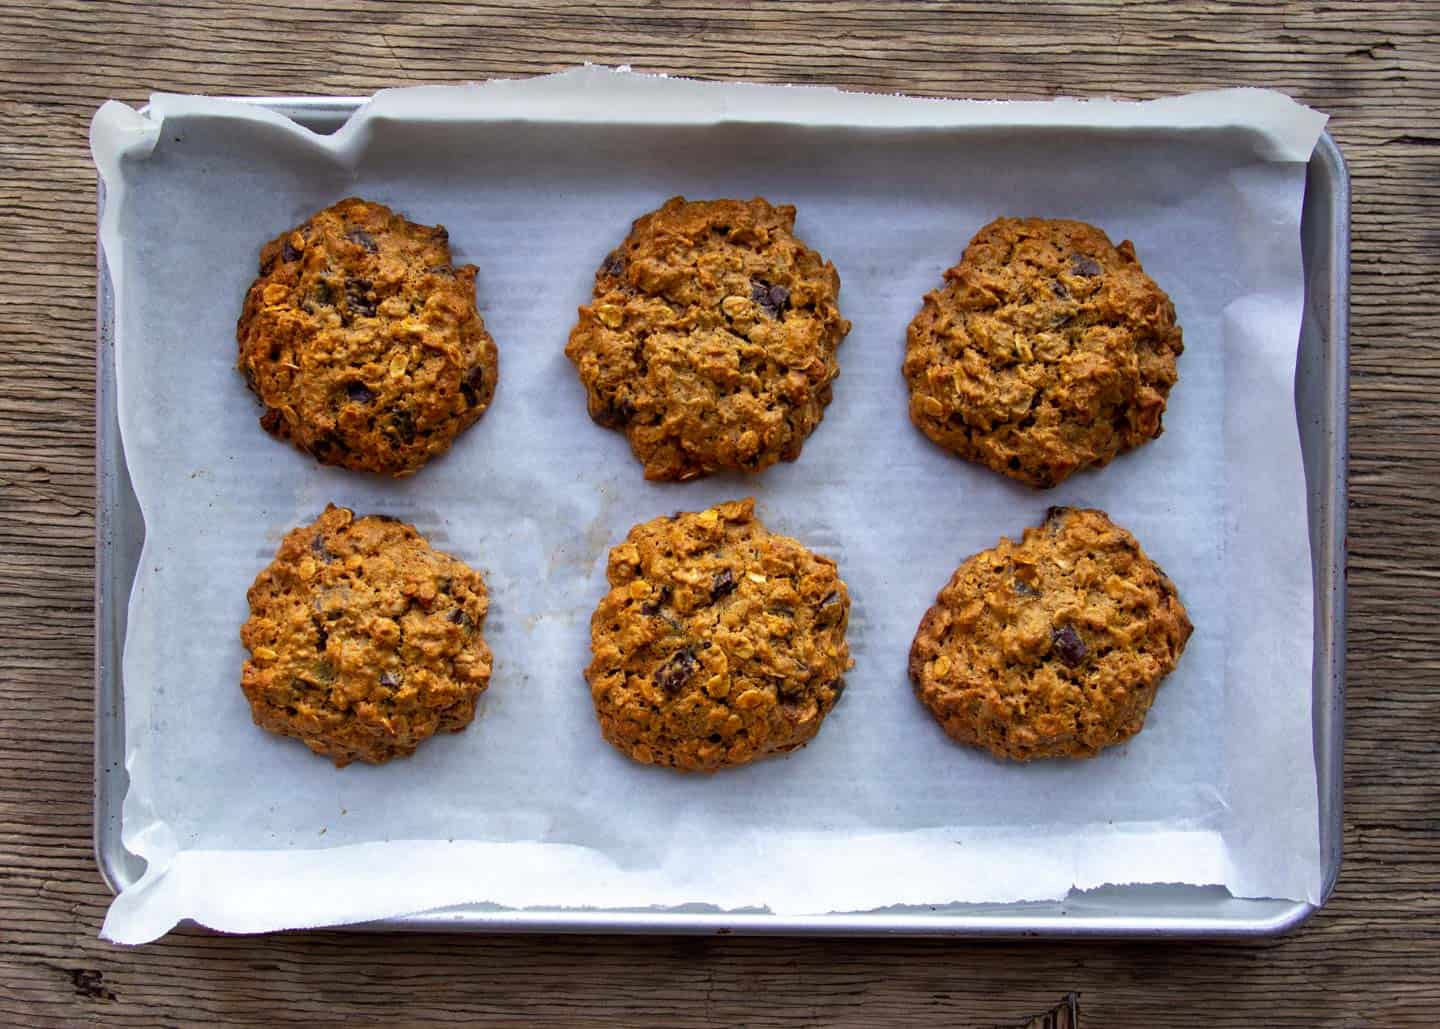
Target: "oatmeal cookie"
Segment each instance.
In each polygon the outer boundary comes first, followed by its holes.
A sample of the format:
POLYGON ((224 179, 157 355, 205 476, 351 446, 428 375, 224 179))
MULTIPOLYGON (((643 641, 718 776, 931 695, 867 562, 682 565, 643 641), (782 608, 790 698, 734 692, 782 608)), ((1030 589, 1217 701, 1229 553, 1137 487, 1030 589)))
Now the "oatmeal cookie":
POLYGON ((260 425, 326 464, 399 476, 412 474, 432 458, 447 451, 457 435, 480 418, 490 404, 497 382, 497 348, 475 307, 475 266, 452 267, 446 229, 414 224, 380 204, 349 197, 265 245, 260 254, 260 275, 249 289, 237 327, 238 368, 266 408, 260 425))
POLYGON ((587 391, 589 415, 599 424, 624 431, 649 480, 687 480, 724 470, 753 472, 799 456, 804 441, 820 422, 839 371, 835 351, 851 327, 838 310, 839 277, 834 267, 794 237, 795 207, 773 206, 763 199, 695 201, 677 197, 636 221, 628 238, 604 260, 596 275, 593 301, 582 308, 565 350, 587 391))
POLYGON ((351 510, 330 505, 315 523, 290 531, 271 565, 259 574, 248 592, 250 615, 240 634, 250 655, 243 668, 242 687, 257 726, 302 740, 309 748, 343 766, 356 759, 376 763, 411 754, 419 743, 439 731, 460 731, 473 719, 477 697, 489 686, 492 656, 482 632, 489 601, 482 576, 455 558, 432 549, 413 527, 382 515, 356 518, 351 510))
POLYGON ((1177 380, 1176 360, 1184 349, 1172 301, 1142 269, 1129 240, 1114 247, 1103 231, 1079 221, 999 218, 980 231, 910 325, 903 368, 910 390, 910 414, 914 423, 937 444, 996 471, 1038 487, 1052 487, 1080 468, 1104 466, 1114 457, 1160 435, 1168 393, 1177 380))
POLYGON ((795 540, 769 532, 754 515, 751 499, 638 524, 609 554, 608 577, 611 588, 592 616, 592 661, 586 672, 603 736, 635 761, 687 770, 709 771, 745 763, 772 752, 795 750, 813 738, 844 688, 843 676, 851 663, 846 638, 850 599, 833 561, 816 555, 795 540))
POLYGON ((1144 553, 1134 538, 1100 511, 1054 507, 1040 527, 1027 528, 1019 545, 1003 538, 996 547, 971 556, 957 570, 919 626, 910 652, 909 673, 919 697, 951 737, 1011 759, 1090 756, 1139 732, 1162 679, 1173 670, 1193 629, 1173 584, 1144 553))

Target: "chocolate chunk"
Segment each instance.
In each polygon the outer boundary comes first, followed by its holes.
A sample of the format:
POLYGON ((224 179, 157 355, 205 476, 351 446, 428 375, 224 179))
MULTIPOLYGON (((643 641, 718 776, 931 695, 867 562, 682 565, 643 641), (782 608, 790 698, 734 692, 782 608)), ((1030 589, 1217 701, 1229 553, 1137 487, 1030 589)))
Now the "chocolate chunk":
POLYGON ((1071 256, 1071 270, 1073 274, 1084 277, 1093 277, 1102 274, 1103 269, 1100 263, 1087 255, 1076 254, 1071 256))
POLYGON ((402 408, 391 409, 391 420, 387 431, 391 436, 408 445, 414 442, 416 434, 416 430, 413 417, 408 409, 402 408))
POLYGON ((691 679, 698 667, 698 663, 692 651, 687 649, 678 651, 667 660, 655 674, 655 684, 668 695, 677 695, 691 679))
POLYGON ((356 229, 347 233, 347 238, 353 242, 360 246, 368 252, 373 253, 378 252, 378 245, 369 233, 361 229, 356 229))
POLYGON ((448 578, 442 578, 437 585, 437 591, 444 595, 450 595, 452 588, 452 579, 448 578))
POLYGON ((393 689, 399 688, 400 684, 400 679, 390 672, 386 671, 381 673, 379 679, 380 685, 393 689))
POLYGON ((1057 298, 1066 299, 1070 298, 1070 293, 1064 283, 1057 279, 1051 281, 1051 288, 1052 292, 1057 298))
POLYGON ((837 700, 844 692, 847 684, 843 678, 838 678, 829 684, 829 688, 833 691, 837 700))
POLYGON ((322 460, 333 450, 339 450, 343 453, 347 449, 341 441, 331 434, 325 434, 308 443, 307 450, 315 457, 322 460))
POLYGON ((468 372, 462 382, 460 387, 462 394, 469 405, 474 406, 478 403, 479 394, 483 387, 485 379, 485 370, 483 366, 477 365, 468 372))
POLYGON ((301 256, 301 251, 297 250, 288 239, 283 242, 281 254, 283 260, 287 262, 292 262, 298 260, 301 256))
POLYGON ((277 434, 283 423, 283 415, 278 409, 272 408, 267 408, 265 412, 261 417, 259 421, 262 428, 266 431, 272 434, 277 434))
POLYGON ((360 279, 346 281, 346 299, 347 307, 354 313, 362 316, 371 317, 375 316, 377 308, 377 302, 368 296, 372 286, 371 281, 360 279))
POLYGON ((592 419, 598 424, 604 427, 615 429, 624 427, 632 420, 636 412, 634 407, 628 400, 612 398, 598 411, 592 412, 592 419))
POLYGON ((327 642, 329 637, 329 633, 322 621, 312 616, 312 621, 317 633, 317 638, 316 647, 317 651, 322 653, 325 651, 327 642))
POLYGON ((1013 580, 1013 590, 1017 596, 1027 596, 1031 597, 1039 595, 1039 591, 1029 584, 1019 579, 1013 580))
POLYGON ((371 404, 375 399, 376 395, 364 383, 353 381, 346 384, 345 390, 347 398, 351 401, 362 404, 371 404))
POLYGON ((788 305, 790 293, 786 287, 779 285, 771 285, 760 280, 752 280, 752 299, 763 312, 772 318, 779 318, 788 305))
POLYGON ((333 306, 333 292, 328 284, 322 281, 317 284, 312 295, 308 298, 308 302, 315 305, 324 306, 333 306))
POLYGON ((652 599, 648 600, 641 605, 641 613, 647 616, 653 616, 658 613, 662 605, 669 602, 673 592, 669 585, 664 585, 652 599))
POLYGON ((624 255, 617 250, 608 255, 601 267, 601 272, 611 277, 618 278, 622 276, 625 270, 626 264, 624 255))
POLYGON ((733 592, 738 587, 731 570, 727 568, 720 571, 713 576, 711 588, 711 603, 717 601, 733 592))
POLYGON ((312 554, 321 561, 328 564, 335 559, 335 555, 327 548, 323 534, 317 534, 312 538, 311 547, 312 554))
POLYGON ((1074 668, 1083 662, 1089 653, 1089 649, 1072 626, 1067 625, 1052 631, 1052 645, 1054 650, 1068 667, 1074 668))
POLYGON ((776 679, 774 683, 776 691, 777 699, 793 701, 803 696, 804 683, 788 679, 776 679))
POLYGON ((466 629, 470 629, 474 627, 474 623, 470 616, 462 609, 457 607, 449 613, 447 617, 450 622, 454 624, 459 625, 466 629))
POLYGON ((1057 505, 1047 508, 1045 518, 1045 523, 1057 523, 1064 518, 1070 513, 1071 508, 1057 505))

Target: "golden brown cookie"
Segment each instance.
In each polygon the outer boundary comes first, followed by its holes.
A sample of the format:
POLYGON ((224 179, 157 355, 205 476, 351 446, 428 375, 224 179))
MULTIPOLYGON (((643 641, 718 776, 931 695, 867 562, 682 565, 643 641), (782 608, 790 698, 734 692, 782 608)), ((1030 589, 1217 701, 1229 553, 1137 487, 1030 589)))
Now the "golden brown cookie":
POLYGON ((250 655, 243 668, 242 685, 257 726, 300 740, 341 767, 356 759, 376 763, 411 754, 419 743, 439 731, 460 731, 473 719, 477 697, 488 687, 492 657, 482 632, 489 603, 483 577, 455 558, 432 549, 412 526, 377 514, 356 519, 352 511, 330 505, 315 523, 290 531, 271 565, 258 575, 248 593, 251 614, 240 633, 250 655))
POLYGON ((456 436, 482 416, 491 401, 497 381, 497 348, 475 307, 475 266, 453 267, 445 228, 413 224, 383 205, 349 197, 268 243, 260 253, 260 277, 250 286, 238 324, 239 368, 266 408, 260 424, 277 438, 290 440, 323 463, 404 477, 448 449, 456 436))
POLYGON ((812 553, 796 540, 769 532, 754 515, 751 498, 638 524, 608 556, 609 591, 591 618, 593 659, 586 672, 603 737, 636 761, 704 772, 741 764, 773 752, 794 750, 812 739, 844 688, 843 675, 851 664, 846 638, 850 600, 833 561, 812 553))
POLYGON ((587 391, 589 415, 599 424, 624 431, 649 480, 687 480, 724 470, 755 471, 799 456, 804 441, 821 420, 838 372, 836 349, 851 327, 838 310, 839 278, 835 268, 793 236, 794 206, 773 206, 763 199, 695 201, 677 197, 636 221, 628 238, 608 256, 596 274, 593 303, 582 307, 566 348, 587 391))
POLYGON ((1094 756, 1100 749, 1128 739, 1141 729, 1160 682, 1175 666, 1193 629, 1173 584, 1142 551, 1135 539, 1098 510, 1053 507, 1040 527, 1027 528, 1019 545, 1003 537, 995 548, 975 554, 961 565, 922 620, 910 651, 909 671, 919 697, 952 738, 1012 759, 1094 756))
POLYGON ((961 456, 1035 486, 1052 487, 1080 468, 1103 466, 1116 456, 1160 435, 1169 390, 1177 380, 1176 358, 1184 351, 1172 301, 1142 269, 1129 240, 1114 247, 1104 232, 1077 220, 999 218, 982 229, 969 244, 959 264, 946 272, 943 287, 926 295, 921 311, 910 325, 903 369, 910 388, 910 415, 915 424, 935 442, 961 456))

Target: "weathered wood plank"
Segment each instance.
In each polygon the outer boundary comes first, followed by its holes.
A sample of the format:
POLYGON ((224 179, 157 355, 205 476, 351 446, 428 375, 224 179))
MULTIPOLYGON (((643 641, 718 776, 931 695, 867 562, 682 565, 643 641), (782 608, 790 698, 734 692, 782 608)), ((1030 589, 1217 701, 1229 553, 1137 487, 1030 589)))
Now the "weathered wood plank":
POLYGON ((1440 745, 1440 637, 1435 604, 1440 547, 1431 523, 1440 497, 1440 286, 1440 3, 1270 3, 1252 2, 860 3, 535 3, 526 8, 498 3, 256 0, 240 3, 0 3, 0 376, 0 982, 0 1023, 66 1025, 100 1017, 116 1025, 403 1021, 700 1026, 1022 1024, 1077 989, 1086 1024, 1111 1027, 1428 1025, 1440 998, 1440 745), (1257 946, 970 944, 905 941, 470 937, 292 934, 258 941, 179 934, 139 951, 120 951, 95 939, 107 899, 90 851, 93 467, 93 173, 85 146, 89 115, 106 97, 141 103, 151 91, 363 94, 388 85, 547 73, 586 60, 701 77, 827 83, 857 89, 974 97, 1148 96, 1236 84, 1273 85, 1329 113, 1354 177, 1350 660, 1344 872, 1334 902, 1294 938, 1257 946))

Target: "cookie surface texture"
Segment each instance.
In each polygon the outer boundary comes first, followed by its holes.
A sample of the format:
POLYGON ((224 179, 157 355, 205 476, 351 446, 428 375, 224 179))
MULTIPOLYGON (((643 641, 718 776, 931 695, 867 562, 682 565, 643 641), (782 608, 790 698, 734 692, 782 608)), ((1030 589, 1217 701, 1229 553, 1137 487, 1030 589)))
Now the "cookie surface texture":
POLYGON ((354 760, 377 763, 413 753, 419 743, 440 731, 460 731, 473 720, 477 698, 489 686, 492 656, 482 634, 489 601, 482 577, 457 559, 431 548, 412 526, 379 515, 356 518, 350 510, 331 506, 313 523, 288 533, 270 566, 258 575, 248 593, 250 616, 242 628, 241 641, 250 653, 242 672, 242 687, 257 726, 297 739, 342 767, 354 760))
POLYGON ((497 349, 475 306, 475 266, 453 267, 445 228, 413 224, 383 205, 350 197, 264 245, 260 255, 260 274, 248 291, 237 327, 238 368, 266 408, 260 424, 275 437, 290 441, 322 463, 395 476, 409 475, 449 448, 456 436, 484 415, 497 383, 497 349))
POLYGON ((638 524, 610 553, 607 574, 611 588, 592 616, 592 659, 586 674, 603 736, 635 761, 693 771, 711 771, 802 746, 813 737, 844 689, 843 676, 851 663, 846 638, 850 598, 833 561, 814 554, 796 540, 769 532, 755 517, 751 499, 638 524))
POLYGON ((838 309, 839 277, 834 267, 794 237, 795 207, 758 200, 695 201, 677 197, 636 221, 628 238, 607 257, 596 274, 593 301, 582 308, 565 350, 587 391, 589 414, 598 424, 623 431, 648 480, 688 480, 723 470, 754 472, 799 456, 803 443, 820 422, 838 372, 836 349, 850 328, 838 309))
POLYGON ((1144 553, 1134 537, 1097 510, 1052 507, 1043 525, 1026 529, 1019 544, 1003 538, 996 547, 973 555, 960 566, 922 620, 910 651, 909 670, 917 695, 952 738, 1012 759, 1090 756, 1139 732, 1162 679, 1173 670, 1193 629, 1173 583, 1144 553))
POLYGON ((909 326, 903 370, 909 386, 911 419, 931 440, 958 455, 1033 486, 1052 487, 1079 469, 1104 466, 1114 457, 1160 435, 1169 391, 1177 380, 1177 359, 1184 349, 1171 300, 1142 269, 1129 240, 1114 247, 1103 231, 1076 220, 999 218, 978 233, 909 326))

